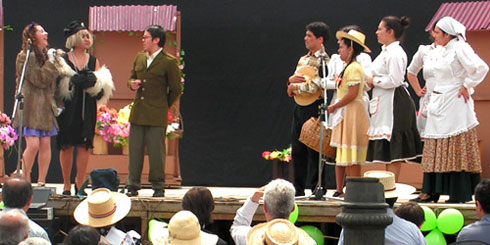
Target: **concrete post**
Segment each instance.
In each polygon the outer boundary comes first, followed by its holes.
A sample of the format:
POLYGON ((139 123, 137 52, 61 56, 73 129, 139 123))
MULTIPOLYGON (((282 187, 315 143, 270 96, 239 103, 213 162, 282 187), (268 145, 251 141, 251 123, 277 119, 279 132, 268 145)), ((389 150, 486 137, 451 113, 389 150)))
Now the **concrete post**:
POLYGON ((336 216, 336 222, 343 227, 344 245, 384 244, 384 233, 386 226, 392 223, 392 217, 387 212, 388 205, 385 201, 384 194, 384 188, 377 178, 347 178, 346 183, 346 188, 344 202, 341 204, 342 208, 342 212, 336 216))

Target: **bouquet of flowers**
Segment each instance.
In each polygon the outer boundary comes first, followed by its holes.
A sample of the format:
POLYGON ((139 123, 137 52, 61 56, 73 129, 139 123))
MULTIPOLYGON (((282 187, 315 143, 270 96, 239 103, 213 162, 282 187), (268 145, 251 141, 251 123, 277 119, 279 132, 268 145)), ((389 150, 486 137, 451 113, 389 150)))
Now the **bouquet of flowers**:
POLYGON ((272 160, 277 159, 280 161, 286 162, 290 162, 292 158, 291 157, 291 146, 289 146, 289 147, 281 151, 275 150, 271 152, 269 151, 265 151, 262 153, 262 157, 267 160, 272 160))
POLYGON ((0 112, 0 143, 4 150, 8 150, 11 146, 13 146, 18 137, 17 133, 11 125, 11 121, 9 117, 4 113, 0 112))
POLYGON ((116 123, 111 125, 109 132, 112 137, 112 141, 114 145, 116 147, 128 145, 128 141, 130 125, 128 121, 131 109, 131 108, 133 104, 132 103, 119 110, 117 114, 117 116, 116 123))
POLYGON ((174 139, 181 138, 182 136, 183 131, 180 124, 181 120, 178 118, 174 119, 172 116, 170 110, 168 113, 168 123, 166 133, 166 137, 170 139, 174 139))
POLYGON ((111 143, 112 141, 111 126, 116 123, 118 115, 117 111, 113 108, 109 109, 109 108, 105 106, 101 106, 98 111, 97 114, 95 133, 100 136, 107 142, 111 143))

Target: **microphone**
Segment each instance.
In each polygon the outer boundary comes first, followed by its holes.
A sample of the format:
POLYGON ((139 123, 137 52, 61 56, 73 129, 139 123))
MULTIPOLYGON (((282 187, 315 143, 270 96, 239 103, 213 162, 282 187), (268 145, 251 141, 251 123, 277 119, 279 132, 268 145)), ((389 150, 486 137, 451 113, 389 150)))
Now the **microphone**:
POLYGON ((32 41, 29 37, 27 40, 27 41, 29 45, 32 45, 32 41))

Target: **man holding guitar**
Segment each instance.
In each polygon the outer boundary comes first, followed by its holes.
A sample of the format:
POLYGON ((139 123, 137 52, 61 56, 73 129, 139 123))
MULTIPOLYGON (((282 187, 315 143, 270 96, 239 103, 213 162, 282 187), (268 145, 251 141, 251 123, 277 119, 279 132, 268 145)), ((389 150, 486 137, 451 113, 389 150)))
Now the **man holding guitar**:
POLYGON ((318 161, 319 157, 318 152, 309 148, 298 140, 300 135, 303 124, 312 117, 318 117, 318 106, 323 102, 322 95, 321 77, 323 77, 321 65, 323 59, 328 60, 328 56, 325 51, 324 46, 329 37, 329 27, 323 22, 314 22, 306 25, 305 45, 309 52, 300 58, 294 74, 289 77, 287 92, 289 97, 294 97, 296 104, 294 110, 292 125, 292 160, 294 171, 294 184, 296 191, 296 196, 304 196, 305 187, 314 189, 317 182, 318 170, 318 161))

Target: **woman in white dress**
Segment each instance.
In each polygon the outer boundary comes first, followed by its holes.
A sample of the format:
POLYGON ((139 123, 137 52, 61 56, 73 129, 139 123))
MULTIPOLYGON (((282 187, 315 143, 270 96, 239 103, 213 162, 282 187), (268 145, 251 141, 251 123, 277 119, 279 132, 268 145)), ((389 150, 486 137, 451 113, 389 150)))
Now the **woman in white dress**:
POLYGON ((378 26, 376 33, 379 43, 383 45, 381 53, 376 57, 371 66, 372 77, 368 78, 367 83, 372 89, 372 98, 370 102, 369 111, 371 116, 370 121, 370 127, 368 131, 369 141, 368 152, 366 162, 387 164, 387 169, 395 174, 397 180, 400 170, 401 162, 421 156, 422 150, 422 145, 416 123, 415 105, 406 88, 407 84, 404 82, 405 72, 407 65, 407 56, 400 44, 400 39, 402 38, 404 30, 409 27, 409 19, 406 17, 387 16, 382 18, 378 26))
POLYGON ((474 51, 466 41, 465 32, 466 28, 462 24, 450 17, 443 17, 438 21, 434 30, 434 36, 437 44, 443 47, 431 64, 436 82, 427 107, 427 119, 424 133, 425 143, 423 152, 422 165, 424 176, 422 193, 415 201, 437 201, 440 194, 449 194, 449 203, 458 203, 470 201, 475 187, 480 182, 481 163, 477 140, 476 127, 478 123, 474 109, 474 102, 471 96, 476 86, 483 81, 489 69, 487 65, 474 51))
MULTIPOLYGON (((417 125, 420 135, 424 135, 426 121, 427 117, 427 105, 435 85, 436 81, 433 71, 436 57, 438 57, 434 54, 442 49, 439 45, 438 47, 434 41, 431 45, 420 45, 417 51, 413 57, 411 62, 407 70, 407 77, 410 84, 413 89, 418 97, 420 97, 419 104, 419 110, 417 116, 417 125), (423 68, 423 78, 425 82, 425 86, 423 87, 421 86, 419 81, 417 75, 423 68)), ((433 40, 433 31, 431 29, 430 34, 433 40)))

